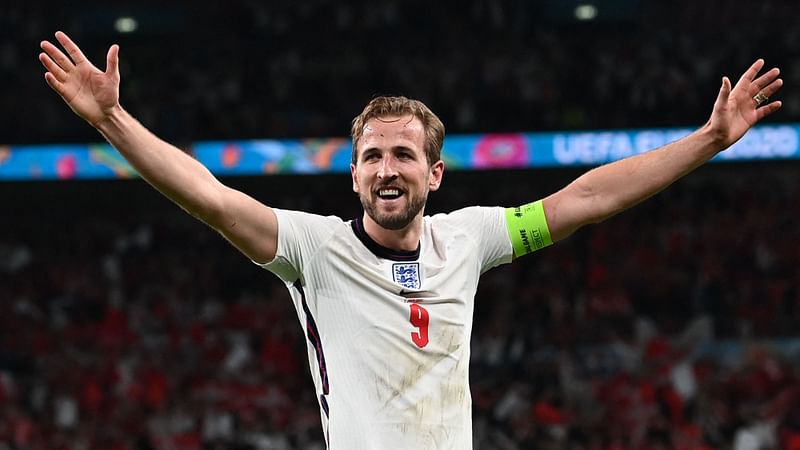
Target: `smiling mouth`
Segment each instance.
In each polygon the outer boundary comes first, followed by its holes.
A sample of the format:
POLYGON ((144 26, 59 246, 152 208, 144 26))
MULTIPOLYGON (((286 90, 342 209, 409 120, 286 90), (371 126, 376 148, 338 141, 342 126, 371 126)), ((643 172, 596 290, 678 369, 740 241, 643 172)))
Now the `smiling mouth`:
POLYGON ((403 191, 398 188, 382 188, 377 191, 377 195, 380 199, 387 200, 394 200, 399 198, 403 195, 403 191))

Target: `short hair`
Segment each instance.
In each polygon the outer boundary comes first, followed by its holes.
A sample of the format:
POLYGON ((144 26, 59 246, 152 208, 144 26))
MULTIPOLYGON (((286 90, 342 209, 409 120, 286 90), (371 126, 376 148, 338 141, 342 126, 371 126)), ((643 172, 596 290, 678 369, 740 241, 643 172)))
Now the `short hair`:
POLYGON ((360 114, 353 119, 351 128, 352 146, 352 164, 357 164, 357 146, 367 122, 372 119, 390 116, 400 116, 411 115, 417 118, 422 122, 425 134, 424 148, 428 164, 432 165, 441 159, 441 153, 445 132, 445 128, 441 120, 422 102, 402 96, 380 96, 371 100, 360 114))

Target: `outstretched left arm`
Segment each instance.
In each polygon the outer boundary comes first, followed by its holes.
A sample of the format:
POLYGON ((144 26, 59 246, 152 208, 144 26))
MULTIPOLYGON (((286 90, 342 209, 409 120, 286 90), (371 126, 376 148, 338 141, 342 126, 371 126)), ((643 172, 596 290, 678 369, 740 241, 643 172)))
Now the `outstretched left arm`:
POLYGON ((654 150, 595 168, 581 176, 561 190, 543 199, 543 206, 553 243, 565 238, 584 225, 599 222, 639 203, 664 189, 736 142, 757 122, 781 107, 780 100, 763 104, 765 100, 779 90, 783 83, 779 77, 779 70, 774 68, 758 76, 765 62, 759 59, 744 73, 732 89, 730 79, 724 78, 710 118, 704 126, 684 138, 654 150))

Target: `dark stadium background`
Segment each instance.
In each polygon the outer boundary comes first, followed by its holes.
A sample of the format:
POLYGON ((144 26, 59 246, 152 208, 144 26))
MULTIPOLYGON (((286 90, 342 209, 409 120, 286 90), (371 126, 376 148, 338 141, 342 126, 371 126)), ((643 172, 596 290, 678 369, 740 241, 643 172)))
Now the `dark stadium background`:
MULTIPOLYGON (((742 1, 597 0, 598 17, 589 23, 574 20, 572 0, 428 2, 414 0, 266 2, 236 0, 201 6, 188 2, 10 2, 0 7, 0 144, 81 143, 99 141, 99 135, 70 112, 44 82, 37 44, 61 28, 100 66, 110 43, 121 44, 123 105, 155 133, 176 144, 209 139, 346 136, 351 119, 374 94, 402 94, 421 99, 439 113, 451 133, 617 129, 700 125, 706 120, 723 74, 736 77, 758 56, 783 70, 782 109, 766 123, 800 123, 798 2, 788 0, 742 1), (113 21, 122 14, 138 18, 139 31, 121 36, 113 21)), ((477 298, 471 371, 476 449, 795 449, 800 447, 800 400, 798 392, 800 296, 800 260, 798 162, 709 164, 639 207, 584 230, 561 244, 485 275, 477 298)), ((322 449, 318 412, 305 357, 304 340, 286 292, 274 276, 252 265, 219 237, 140 181, 0 182, 0 449, 322 449)), ((537 199, 568 183, 585 169, 447 172, 443 189, 431 196, 428 212, 440 212, 471 204, 512 205, 537 199)), ((224 180, 270 205, 354 217, 361 212, 346 175, 229 178, 224 180)))

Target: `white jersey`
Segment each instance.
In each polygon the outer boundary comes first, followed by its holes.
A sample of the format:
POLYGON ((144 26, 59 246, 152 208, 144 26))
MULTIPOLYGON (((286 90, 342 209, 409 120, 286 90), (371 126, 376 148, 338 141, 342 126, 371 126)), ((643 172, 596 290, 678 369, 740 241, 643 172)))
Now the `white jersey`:
POLYGON ((425 217, 419 248, 412 252, 394 251, 379 245, 365 233, 360 219, 346 222, 339 218, 276 209, 279 233, 276 259, 264 266, 286 282, 308 341, 308 357, 320 405, 324 435, 331 450, 369 450, 472 449, 471 399, 468 370, 475 295, 480 275, 490 268, 511 261, 513 252, 502 207, 470 207, 450 213, 425 217))

